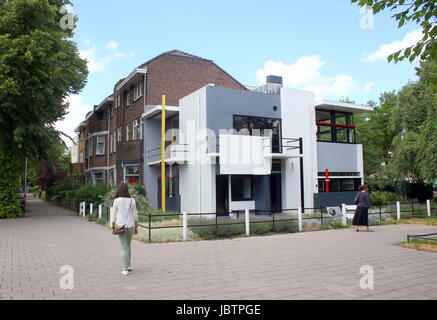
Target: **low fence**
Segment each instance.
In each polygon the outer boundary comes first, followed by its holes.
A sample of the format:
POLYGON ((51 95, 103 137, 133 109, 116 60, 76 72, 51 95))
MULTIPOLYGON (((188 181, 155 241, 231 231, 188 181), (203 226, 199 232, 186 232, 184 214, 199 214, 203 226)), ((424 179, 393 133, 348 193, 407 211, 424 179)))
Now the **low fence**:
MULTIPOLYGON (((286 209, 279 213, 257 210, 235 211, 229 214, 203 213, 147 214, 139 213, 139 225, 142 229, 140 236, 142 241, 155 242, 182 241, 205 239, 213 239, 255 235, 270 233, 290 233, 335 228, 347 227, 353 217, 356 206, 343 205, 342 207, 330 212, 329 208, 306 208, 286 209)), ((413 218, 424 218, 437 217, 437 204, 428 202, 399 202, 381 206, 372 207, 369 211, 369 221, 371 225, 380 222, 413 218)), ((79 210, 81 216, 86 217, 90 220, 95 220, 103 224, 108 224, 110 220, 110 209, 100 205, 95 207, 93 204, 81 203, 79 210)))

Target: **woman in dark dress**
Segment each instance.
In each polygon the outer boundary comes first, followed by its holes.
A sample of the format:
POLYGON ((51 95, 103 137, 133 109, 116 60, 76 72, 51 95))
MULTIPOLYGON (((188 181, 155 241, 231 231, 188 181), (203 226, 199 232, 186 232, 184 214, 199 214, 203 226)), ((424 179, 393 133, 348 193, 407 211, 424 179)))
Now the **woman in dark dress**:
POLYGON ((359 187, 359 191, 360 191, 357 195, 355 199, 355 203, 357 206, 356 212, 353 221, 353 225, 358 227, 356 231, 359 232, 360 225, 361 226, 366 226, 368 232, 372 232, 374 231, 369 228, 368 216, 368 212, 370 207, 370 196, 367 185, 363 185, 359 187))

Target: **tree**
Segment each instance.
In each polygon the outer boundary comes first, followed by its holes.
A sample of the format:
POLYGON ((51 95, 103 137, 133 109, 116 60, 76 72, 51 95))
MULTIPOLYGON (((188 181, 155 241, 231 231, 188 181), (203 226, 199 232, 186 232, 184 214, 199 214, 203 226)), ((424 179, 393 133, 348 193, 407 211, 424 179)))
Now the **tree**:
POLYGON ((420 68, 417 68, 418 82, 406 85, 399 93, 399 108, 396 119, 401 125, 402 131, 393 146, 393 162, 391 166, 393 173, 397 173, 401 176, 431 184, 437 180, 437 126, 436 122, 437 106, 437 91, 435 90, 437 62, 433 61, 422 62, 420 68))
POLYGON ((52 158, 48 161, 44 161, 40 163, 40 167, 36 179, 36 183, 41 187, 44 192, 45 190, 49 199, 53 194, 54 189, 57 183, 65 179, 68 173, 62 168, 61 162, 57 159, 52 158))
POLYGON ((369 184, 374 186, 378 189, 382 189, 391 184, 391 180, 387 172, 387 167, 392 159, 391 150, 394 138, 400 133, 400 124, 396 122, 394 117, 398 104, 398 98, 396 92, 386 92, 380 95, 379 105, 372 101, 367 104, 374 107, 374 111, 369 113, 360 114, 355 117, 355 121, 357 126, 357 142, 364 144, 364 157, 365 171, 369 184))
POLYGON ((67 0, 11 0, 9 1, 0 1, 0 133, 0 218, 18 216, 20 212, 15 199, 19 178, 17 173, 23 160, 27 156, 40 160, 48 158, 49 146, 53 143, 60 142, 62 133, 55 129, 55 123, 65 116, 68 105, 65 98, 70 95, 79 93, 85 85, 88 72, 85 60, 80 59, 76 45, 71 39, 72 30, 59 27, 63 17, 60 8, 71 3, 67 0))
POLYGON ((436 46, 437 30, 436 20, 437 18, 437 5, 435 0, 355 0, 351 0, 353 4, 357 2, 360 7, 371 7, 375 14, 388 8, 396 13, 392 16, 398 23, 398 28, 402 27, 408 22, 414 22, 420 25, 422 30, 423 36, 421 40, 416 44, 403 50, 401 50, 389 56, 388 61, 393 61, 398 62, 408 58, 411 62, 418 57, 422 60, 426 60, 435 59, 437 55, 437 44, 436 46))
POLYGON ((374 112, 361 115, 356 117, 357 131, 357 140, 364 145, 364 156, 366 179, 370 184, 378 189, 383 189, 389 186, 393 186, 396 182, 409 181, 431 185, 437 183, 437 125, 436 121, 437 107, 437 90, 435 90, 437 64, 435 60, 422 62, 420 68, 417 68, 418 81, 409 83, 398 92, 382 93, 379 105, 373 102, 368 103, 376 108, 374 112))

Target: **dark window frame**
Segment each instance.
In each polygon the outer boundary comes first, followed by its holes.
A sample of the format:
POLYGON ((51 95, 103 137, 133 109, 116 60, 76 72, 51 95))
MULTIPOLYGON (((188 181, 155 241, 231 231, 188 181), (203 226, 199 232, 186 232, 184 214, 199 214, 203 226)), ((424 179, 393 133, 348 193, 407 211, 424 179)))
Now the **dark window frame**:
POLYGON ((353 113, 341 111, 329 110, 315 108, 316 114, 317 136, 317 142, 337 143, 350 144, 357 144, 356 139, 356 127, 354 124, 354 120, 353 113), (317 112, 326 112, 330 113, 330 123, 324 124, 321 122, 317 121, 317 112), (329 141, 320 140, 321 130, 323 128, 329 128, 330 133, 331 137, 329 141), (339 139, 337 134, 339 130, 346 130, 347 142, 342 141, 338 141, 339 139), (337 124, 338 115, 346 115, 346 124, 337 124))
MULTIPOLYGON (((254 199, 253 180, 253 176, 249 175, 232 175, 231 178, 231 201, 234 202, 238 202, 253 201, 254 199), (244 196, 242 198, 236 197, 235 199, 234 196, 234 189, 233 185, 234 181, 234 178, 239 178, 243 179, 243 185, 244 183, 244 178, 250 178, 251 195, 250 198, 244 198, 244 196)), ((243 190, 243 195, 244 195, 244 191, 243 190)))

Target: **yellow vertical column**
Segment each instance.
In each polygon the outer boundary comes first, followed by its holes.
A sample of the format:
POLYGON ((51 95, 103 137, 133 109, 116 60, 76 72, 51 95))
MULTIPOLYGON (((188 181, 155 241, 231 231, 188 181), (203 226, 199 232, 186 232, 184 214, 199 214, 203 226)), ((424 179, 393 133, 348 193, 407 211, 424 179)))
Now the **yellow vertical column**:
POLYGON ((165 144, 166 128, 166 97, 164 94, 162 97, 162 109, 161 142, 161 207, 163 212, 166 212, 166 172, 165 167, 166 169, 165 154, 166 148, 165 144))

